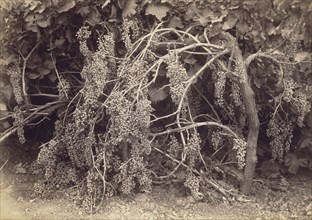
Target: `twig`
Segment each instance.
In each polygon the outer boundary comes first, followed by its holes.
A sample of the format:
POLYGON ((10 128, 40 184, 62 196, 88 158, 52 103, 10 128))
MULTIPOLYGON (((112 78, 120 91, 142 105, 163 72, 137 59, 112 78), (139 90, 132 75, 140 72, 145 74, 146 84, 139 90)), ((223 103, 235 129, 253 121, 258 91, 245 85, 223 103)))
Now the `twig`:
POLYGON ((8 163, 9 159, 9 155, 8 155, 7 159, 2 166, 1 165, 0 172, 1 172, 5 165, 8 163))
MULTIPOLYGON (((193 172, 199 176, 201 176, 205 182, 214 188, 218 191, 229 201, 231 200, 230 196, 228 194, 225 189, 222 188, 218 183, 211 179, 209 179, 196 170, 194 169, 191 171, 193 172)), ((189 166, 184 163, 182 162, 184 161, 180 161, 172 157, 158 148, 153 146, 153 150, 154 149, 159 152, 163 154, 170 159, 175 162, 184 167, 188 168, 189 166)), ((163 179, 167 176, 163 177, 156 177, 162 179, 163 179)))
POLYGON ((175 133, 173 132, 178 132, 191 129, 194 128, 205 126, 215 126, 219 127, 223 129, 232 135, 233 137, 238 138, 239 138, 237 134, 231 129, 229 127, 217 122, 213 122, 207 121, 209 122, 199 122, 193 123, 187 126, 179 128, 172 129, 168 129, 164 131, 155 133, 149 133, 150 136, 155 137, 153 136, 158 136, 166 134, 175 133))
MULTIPOLYGON (((29 116, 24 119, 24 124, 26 124, 32 121, 41 116, 43 115, 38 113, 44 113, 49 114, 51 113, 58 108, 59 108, 65 104, 57 101, 57 104, 53 106, 46 105, 41 107, 29 116), (39 111, 43 111, 46 110, 46 112, 41 112, 39 111), (44 109, 47 108, 49 109, 44 109)), ((2 142, 11 135, 16 132, 18 127, 16 126, 12 126, 4 132, 5 133, 0 136, 0 143, 2 142)), ((49 104, 51 104, 50 102, 49 104)), ((54 102, 53 104, 55 104, 54 102)))
POLYGON ((36 49, 43 41, 46 38, 42 39, 31 49, 31 50, 25 58, 24 55, 20 52, 22 51, 18 51, 18 52, 20 55, 23 61, 22 74, 22 89, 26 105, 28 105, 29 104, 26 90, 26 84, 25 80, 26 68, 27 62, 30 57, 32 54, 36 49))

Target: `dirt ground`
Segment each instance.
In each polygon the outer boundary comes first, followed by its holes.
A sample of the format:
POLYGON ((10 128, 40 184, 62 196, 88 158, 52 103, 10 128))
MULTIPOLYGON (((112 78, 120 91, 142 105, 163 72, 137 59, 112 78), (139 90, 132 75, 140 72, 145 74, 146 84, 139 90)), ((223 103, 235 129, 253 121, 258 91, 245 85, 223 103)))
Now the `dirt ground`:
POLYGON ((1 206, 0 213, 1 219, 36 219, 40 220, 49 219, 253 219, 257 220, 266 219, 312 219, 312 172, 308 170, 302 170, 296 175, 291 175, 281 180, 276 179, 264 178, 256 180, 252 194, 247 197, 242 197, 231 203, 222 200, 209 202, 204 202, 196 201, 188 193, 182 192, 177 185, 167 185, 155 186, 152 193, 148 194, 136 194, 126 197, 115 197, 105 200, 101 206, 95 214, 89 214, 82 208, 74 204, 71 196, 71 190, 65 190, 55 193, 51 199, 43 199, 32 196, 33 185, 38 177, 29 173, 27 169, 28 165, 35 156, 34 151, 27 152, 21 159, 21 149, 1 146, 0 149, 0 167, 2 167, 0 174, 1 182, 1 206))

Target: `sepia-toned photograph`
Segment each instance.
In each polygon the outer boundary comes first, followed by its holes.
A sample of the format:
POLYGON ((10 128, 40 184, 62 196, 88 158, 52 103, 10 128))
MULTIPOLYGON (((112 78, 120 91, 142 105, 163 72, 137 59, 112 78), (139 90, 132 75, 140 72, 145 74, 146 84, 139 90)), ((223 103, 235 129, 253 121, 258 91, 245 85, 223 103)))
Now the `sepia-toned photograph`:
POLYGON ((181 219, 188 220, 312 220, 312 0, 306 0, 0 0, 0 220, 116 220, 120 219, 143 220, 181 219))

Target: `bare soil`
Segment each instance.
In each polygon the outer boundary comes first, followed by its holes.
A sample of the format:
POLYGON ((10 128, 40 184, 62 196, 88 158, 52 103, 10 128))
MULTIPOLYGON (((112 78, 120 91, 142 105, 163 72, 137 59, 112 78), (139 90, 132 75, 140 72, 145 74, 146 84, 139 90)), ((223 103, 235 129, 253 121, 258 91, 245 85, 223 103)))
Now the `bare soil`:
POLYGON ((312 172, 302 168, 297 175, 291 175, 284 177, 279 176, 275 178, 269 176, 256 178, 253 191, 250 196, 242 196, 233 202, 229 202, 223 199, 207 202, 195 201, 192 196, 177 184, 160 185, 153 188, 153 192, 148 194, 142 193, 135 194, 128 196, 118 196, 105 200, 96 213, 92 214, 73 202, 71 189, 58 191, 49 199, 44 199, 32 196, 34 184, 39 176, 30 174, 27 168, 29 163, 35 159, 36 152, 9 146, 0 146, 0 168, 3 164, 0 175, 1 181, 1 204, 0 213, 1 219, 38 219, 42 220, 47 219, 253 219, 257 220, 266 219, 312 219, 312 172))

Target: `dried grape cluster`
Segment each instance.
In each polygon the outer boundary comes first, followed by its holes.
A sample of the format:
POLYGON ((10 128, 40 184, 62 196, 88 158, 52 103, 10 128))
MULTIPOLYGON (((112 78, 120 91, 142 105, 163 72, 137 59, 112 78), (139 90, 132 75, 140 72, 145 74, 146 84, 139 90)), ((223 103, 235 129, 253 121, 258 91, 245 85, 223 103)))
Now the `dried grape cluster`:
POLYGON ((231 93, 230 95, 233 101, 235 106, 240 107, 244 106, 242 101, 242 97, 241 97, 239 85, 236 83, 232 82, 231 87, 231 93))
POLYGON ((216 99, 219 106, 223 106, 224 104, 224 97, 223 97, 225 89, 225 85, 227 76, 227 73, 224 71, 219 71, 213 74, 214 86, 215 84, 214 96, 216 99))
POLYGON ((211 136, 211 143, 214 150, 218 150, 222 144, 223 143, 223 139, 221 137, 220 130, 216 130, 218 131, 212 131, 211 136))
POLYGON ((185 68, 181 62, 179 61, 179 57, 176 53, 175 51, 169 51, 168 54, 168 58, 164 61, 167 65, 167 77, 169 78, 170 86, 170 92, 172 99, 175 104, 179 103, 182 96, 185 88, 186 86, 185 84, 189 77, 187 72, 185 68))
POLYGON ((124 71, 123 71, 121 76, 124 77, 127 83, 126 86, 130 89, 140 84, 140 80, 144 79, 146 70, 147 70, 147 62, 143 60, 140 59, 135 61, 127 65, 127 69, 124 71))
POLYGON ((113 91, 111 94, 107 104, 107 112, 110 116, 111 125, 109 129, 109 132, 111 136, 112 144, 116 145, 124 140, 127 140, 128 137, 131 132, 132 124, 131 126, 130 119, 131 115, 130 114, 130 109, 131 103, 123 93, 118 91, 113 91))
POLYGON ((235 69, 233 73, 233 75, 237 76, 239 80, 240 83, 243 84, 245 83, 247 79, 246 78, 246 74, 245 76, 244 71, 246 71, 245 69, 245 65, 243 61, 239 60, 237 60, 236 63, 235 69))
POLYGON ((286 122, 282 120, 275 117, 272 117, 268 123, 268 127, 266 131, 267 136, 271 138, 270 145, 270 147, 272 151, 272 156, 274 160, 276 159, 281 162, 283 161, 284 157, 284 155, 288 152, 290 148, 291 140, 293 136, 292 131, 293 133, 293 126, 291 122, 286 122))
POLYGON ((91 31, 89 31, 89 27, 85 26, 82 26, 78 31, 76 35, 78 40, 79 40, 80 45, 79 46, 80 51, 84 56, 85 57, 90 57, 91 53, 92 53, 89 49, 87 45, 87 41, 89 38, 91 34, 91 31))
POLYGON ((52 178, 55 171, 57 161, 57 156, 60 152, 60 151, 58 143, 54 139, 50 140, 48 144, 41 149, 38 155, 37 162, 40 165, 44 167, 45 173, 45 179, 48 180, 52 178))
POLYGON ((140 32, 137 21, 132 19, 124 19, 122 26, 122 39, 128 52, 132 51, 133 45, 133 41, 139 38, 140 34, 140 32))
POLYGON ((291 34, 288 39, 288 41, 284 49, 285 51, 286 58, 289 60, 294 57, 297 52, 300 45, 300 39, 301 41, 300 37, 301 38, 298 34, 291 34))
POLYGON ((136 179, 141 191, 150 192, 151 190, 152 182, 151 175, 150 171, 146 168, 146 164, 143 157, 141 156, 136 156, 131 158, 133 159, 128 163, 122 166, 120 174, 121 178, 120 180, 121 182, 121 191, 126 194, 129 194, 135 188, 136 184, 136 179))
POLYGON ((200 111, 201 105, 201 100, 199 94, 194 90, 196 89, 190 89, 187 94, 188 98, 187 102, 190 109, 191 116, 192 115, 198 115, 200 111))
POLYGON ((286 102, 291 102, 292 98, 293 98, 294 90, 297 86, 297 85, 292 78, 288 78, 284 79, 284 85, 283 100, 286 102))
POLYGON ((12 66, 10 66, 7 70, 7 75, 11 76, 10 77, 10 81, 13 88, 13 91, 15 99, 17 103, 17 104, 21 104, 23 102, 22 87, 21 85, 22 75, 21 71, 18 65, 16 64, 12 66))
POLYGON ((201 178, 194 175, 191 170, 188 170, 186 177, 186 179, 184 183, 184 186, 190 189, 191 193, 195 200, 199 200, 203 199, 203 195, 200 191, 200 188, 201 178))
POLYGON ((169 155, 175 158, 178 158, 182 151, 182 144, 179 143, 177 139, 174 135, 170 135, 170 140, 168 144, 169 148, 168 151, 169 155))
POLYGON ((68 81, 61 76, 59 77, 59 81, 57 87, 57 88, 59 92, 59 99, 62 100, 67 100, 68 98, 68 93, 70 89, 70 85, 68 81))
POLYGON ((234 138, 233 141, 233 150, 237 151, 236 152, 236 158, 238 163, 238 167, 239 169, 243 169, 245 165, 245 160, 246 150, 247 142, 240 138, 234 138))
POLYGON ((197 132, 194 134, 189 138, 188 137, 188 141, 185 147, 185 153, 187 156, 188 160, 188 164, 192 169, 195 165, 195 163, 197 159, 199 156, 200 149, 201 139, 198 132, 197 132))
POLYGON ((13 125, 17 127, 17 133, 19 140, 20 143, 23 144, 27 141, 26 140, 24 134, 24 126, 25 122, 23 114, 20 107, 19 106, 15 106, 14 108, 14 112, 13 116, 14 120, 13 125))
POLYGON ((304 126, 303 122, 306 114, 311 111, 311 105, 309 101, 308 100, 307 95, 301 92, 297 92, 299 93, 294 94, 293 99, 291 103, 296 112, 298 116, 297 121, 298 126, 300 126, 300 127, 304 126))

